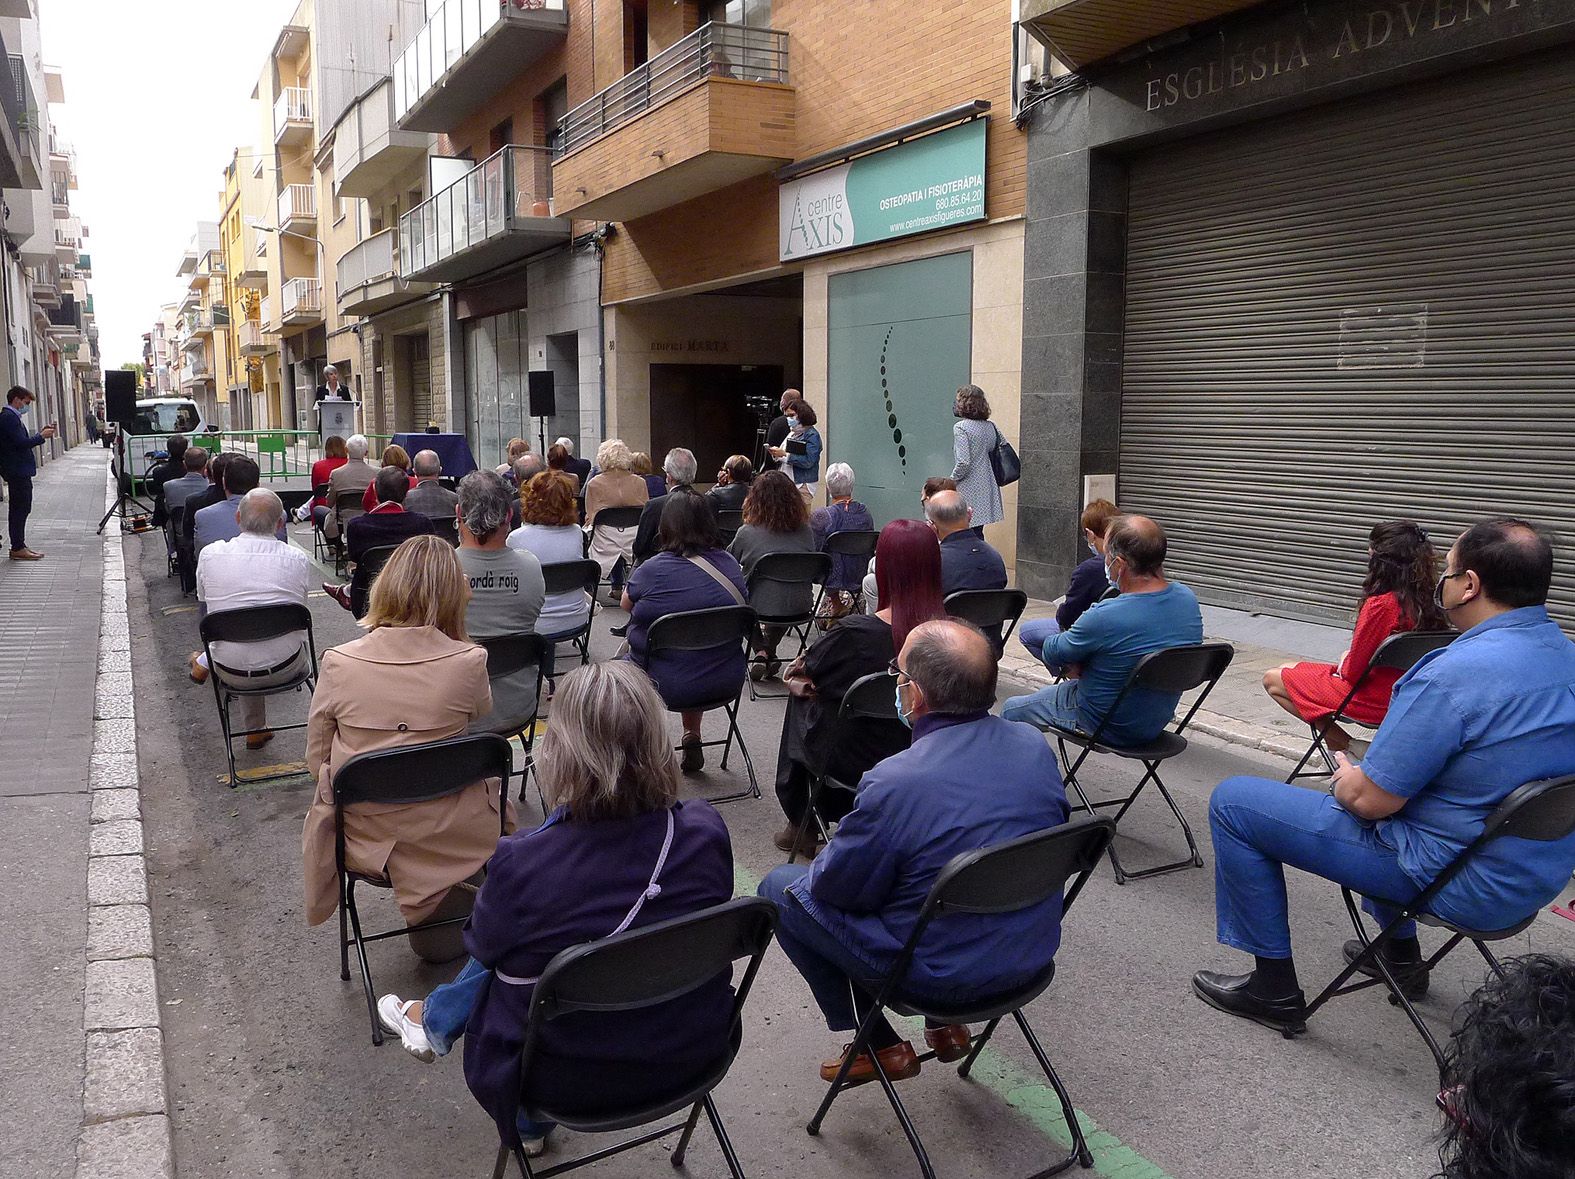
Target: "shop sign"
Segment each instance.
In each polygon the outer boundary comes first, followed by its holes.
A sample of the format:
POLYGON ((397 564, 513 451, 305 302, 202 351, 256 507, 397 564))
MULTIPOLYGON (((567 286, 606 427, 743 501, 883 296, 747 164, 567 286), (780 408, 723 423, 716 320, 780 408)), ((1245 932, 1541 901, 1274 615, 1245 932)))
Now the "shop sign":
POLYGON ((986 120, 977 119, 787 183, 779 191, 779 254, 781 261, 793 261, 824 253, 877 243, 985 219, 986 120))

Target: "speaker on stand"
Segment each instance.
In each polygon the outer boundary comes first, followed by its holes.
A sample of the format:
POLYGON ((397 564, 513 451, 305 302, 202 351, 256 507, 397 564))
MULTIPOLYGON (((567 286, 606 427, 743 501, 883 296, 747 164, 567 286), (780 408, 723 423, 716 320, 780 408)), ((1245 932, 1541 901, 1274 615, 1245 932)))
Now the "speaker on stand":
POLYGON ((539 420, 542 459, 545 461, 547 447, 546 438, 547 429, 546 420, 556 414, 555 401, 555 377, 551 370, 532 371, 527 374, 528 384, 529 414, 539 420))
POLYGON ((138 384, 135 372, 128 370, 104 370, 104 381, 106 418, 115 425, 112 467, 116 477, 117 499, 101 519, 96 532, 102 533, 110 517, 117 515, 121 518, 123 529, 128 519, 133 520, 133 531, 141 531, 131 510, 132 504, 144 514, 152 512, 151 508, 131 494, 133 475, 126 468, 125 437, 135 419, 138 384))

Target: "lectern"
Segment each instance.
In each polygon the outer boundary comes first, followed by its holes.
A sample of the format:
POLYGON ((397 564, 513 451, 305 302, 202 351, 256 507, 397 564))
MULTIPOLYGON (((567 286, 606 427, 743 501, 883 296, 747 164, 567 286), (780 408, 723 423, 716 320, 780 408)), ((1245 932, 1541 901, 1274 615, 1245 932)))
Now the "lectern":
POLYGON ((356 432, 356 404, 350 400, 327 398, 316 403, 319 422, 320 443, 325 443, 329 437, 336 436, 347 439, 356 432))

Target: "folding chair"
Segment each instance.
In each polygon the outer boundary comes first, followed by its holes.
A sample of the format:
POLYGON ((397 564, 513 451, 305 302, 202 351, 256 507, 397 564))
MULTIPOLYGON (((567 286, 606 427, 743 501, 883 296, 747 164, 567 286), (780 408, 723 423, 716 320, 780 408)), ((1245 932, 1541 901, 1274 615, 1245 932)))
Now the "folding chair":
POLYGON ((743 524, 743 514, 741 509, 718 509, 716 513, 720 543, 720 547, 725 548, 729 546, 743 524))
MULTIPOLYGON (((857 575, 854 579, 854 588, 850 591, 862 608, 862 579, 877 546, 879 533, 872 530, 846 530, 829 534, 821 551, 833 558, 833 573, 838 568, 842 559, 852 560, 858 567, 857 575)), ((825 580, 822 580, 814 611, 818 618, 827 589, 825 580)))
POLYGON ((1158 773, 1159 764, 1185 751, 1188 741, 1181 735, 1230 663, 1235 649, 1224 641, 1168 648, 1145 655, 1136 665, 1112 705, 1091 734, 1052 724, 1043 728, 1056 738, 1067 787, 1074 793, 1080 805, 1092 816, 1097 808, 1118 807, 1114 820, 1117 825, 1151 780, 1180 825, 1191 854, 1182 860, 1132 872, 1123 869, 1113 843, 1108 850, 1118 884, 1190 867, 1202 867, 1204 863, 1190 827, 1158 773), (1110 716, 1117 714, 1123 701, 1134 690, 1147 690, 1169 694, 1185 693, 1201 686, 1202 690, 1175 729, 1163 731, 1151 741, 1139 746, 1119 746, 1102 739, 1110 716), (1093 751, 1140 762, 1146 771, 1133 791, 1126 797, 1090 802, 1075 775, 1093 751), (1069 743, 1083 750, 1073 762, 1067 748, 1069 743))
MULTIPOLYGON (((239 783, 233 746, 233 740, 266 731, 278 732, 307 728, 306 723, 286 725, 269 724, 265 730, 233 731, 229 711, 231 699, 237 697, 264 697, 315 688, 317 670, 311 613, 306 606, 295 603, 274 604, 206 613, 199 623, 199 631, 224 734, 229 770, 229 786, 234 789, 239 783), (304 631, 308 661, 290 681, 255 689, 237 687, 235 681, 263 678, 283 671, 299 657, 294 656, 278 667, 253 671, 225 670, 232 682, 226 682, 219 673, 220 665, 212 651, 213 642, 254 643, 293 634, 304 631)), ((249 778, 249 782, 267 781, 292 776, 298 771, 293 770, 288 773, 249 778)))
POLYGON ((582 666, 589 663, 588 649, 597 607, 597 598, 601 575, 600 566, 594 560, 585 560, 549 563, 542 566, 547 597, 577 590, 584 592, 589 600, 589 610, 586 623, 574 631, 550 636, 554 647, 559 643, 572 643, 581 655, 582 666))
POLYGON ((460 542, 457 518, 451 515, 426 517, 432 525, 435 534, 441 537, 457 550, 460 542))
POLYGON ((1486 819, 1482 832, 1422 890, 1408 902, 1380 901, 1400 912, 1371 939, 1365 929, 1355 896, 1349 888, 1342 888, 1343 899, 1363 950, 1305 1009, 1308 1019, 1332 998, 1381 985, 1388 988, 1390 1003, 1402 1008, 1431 1051, 1442 1074, 1446 1062, 1442 1050, 1391 971, 1381 951, 1391 942, 1398 927, 1408 920, 1449 931, 1450 939, 1424 963, 1430 971, 1463 941, 1469 939, 1491 969, 1501 977, 1505 972, 1486 943, 1514 937, 1532 925, 1541 907, 1497 930, 1481 930, 1465 927, 1432 913, 1429 907, 1445 887, 1495 840, 1508 837, 1553 843, 1575 834, 1575 775, 1524 784, 1509 794, 1486 819), (1353 983, 1348 980, 1365 967, 1375 967, 1381 976, 1353 983))
POLYGON ((597 513, 586 536, 585 551, 588 558, 593 539, 599 529, 609 529, 618 533, 622 550, 621 557, 615 558, 613 564, 601 572, 610 584, 620 558, 626 567, 625 580, 633 565, 633 544, 643 510, 636 506, 604 507, 597 513))
MULTIPOLYGON (((829 750, 854 748, 867 743, 869 725, 890 726, 894 732, 908 733, 897 713, 895 697, 895 677, 884 671, 861 677, 850 686, 840 701, 831 739, 825 742, 826 752, 821 755, 829 761, 829 750), (862 731, 865 738, 863 742, 856 740, 862 731)), ((798 849, 809 835, 812 821, 822 840, 829 840, 831 833, 820 806, 826 790, 837 790, 852 796, 856 791, 858 782, 848 783, 837 780, 827 773, 823 766, 814 772, 809 798, 788 863, 795 862, 798 849)))
MULTIPOLYGON (((667 704, 670 711, 701 711, 724 710, 728 721, 728 731, 725 740, 700 741, 701 747, 724 746, 720 767, 725 772, 734 737, 744 759, 749 784, 747 789, 706 800, 715 804, 751 797, 761 797, 751 757, 736 719, 747 677, 748 644, 753 635, 757 617, 752 607, 735 605, 661 615, 648 629, 646 644, 647 664, 653 664, 659 655, 671 652, 705 651, 734 646, 741 648, 746 657, 746 668, 736 682, 717 683, 715 695, 698 704, 688 704, 679 709, 667 704)), ((662 686, 653 674, 659 694, 662 686)))
POLYGON ((397 550, 397 545, 374 546, 365 551, 357 562, 357 574, 364 573, 365 587, 358 587, 352 581, 350 593, 352 615, 357 619, 364 617, 367 612, 372 585, 378 575, 397 550))
POLYGON ((946 595, 943 605, 948 615, 965 620, 979 627, 991 640, 999 656, 1027 606, 1028 596, 1022 589, 1008 588, 1000 590, 962 590, 946 595))
MULTIPOLYGON (((526 760, 520 772, 521 780, 519 800, 524 802, 526 782, 533 769, 533 747, 545 670, 544 662, 549 646, 541 635, 532 633, 473 639, 486 652, 489 682, 509 679, 534 668, 534 691, 529 712, 521 716, 492 716, 484 728, 507 738, 519 736, 526 760)), ((544 818, 546 810, 544 797, 541 801, 544 818)))
POLYGON ((166 509, 166 516, 164 530, 167 552, 167 569, 166 578, 179 574, 180 542, 180 525, 185 506, 181 504, 166 509))
MULTIPOLYGON (((759 626, 781 628, 786 636, 796 633, 801 640, 797 654, 802 654, 808 644, 809 634, 815 620, 815 590, 829 574, 832 566, 831 556, 824 552, 782 552, 766 554, 758 559, 746 579, 746 590, 751 603, 758 601, 764 590, 771 596, 790 594, 801 587, 810 603, 808 610, 783 614, 765 614, 755 607, 759 626)), ((750 679, 749 686, 751 700, 785 698, 786 693, 759 693, 750 679)), ((764 642, 763 632, 759 637, 764 642)))
POLYGON ((1379 645, 1367 667, 1354 683, 1335 711, 1321 723, 1308 724, 1312 734, 1312 742, 1286 780, 1291 784, 1301 778, 1331 776, 1338 768, 1324 741, 1328 732, 1342 721, 1352 721, 1343 713, 1376 669, 1392 669, 1403 675, 1425 655, 1449 645, 1459 635, 1455 630, 1424 632, 1413 631, 1390 636, 1379 645), (1303 770, 1315 753, 1321 755, 1325 770, 1303 770))
MULTIPOLYGON (((313 551, 314 559, 321 561, 329 554, 329 549, 322 525, 313 514, 311 521, 313 536, 313 551)), ((314 485, 312 501, 323 500, 326 505, 329 486, 327 482, 314 485)))
MULTIPOLYGON (((1058 1097, 1073 1140, 1071 1153, 1034 1175, 1034 1179, 1056 1174, 1077 1163, 1090 1168, 1094 1162, 1068 1092, 1037 1040, 1021 1009, 1045 992, 1055 973, 1053 962, 1035 978, 1011 992, 985 997, 967 1005, 941 1006, 918 999, 903 990, 915 951, 933 919, 954 914, 1003 915, 1042 905, 1060 893, 1064 917, 1114 838, 1115 822, 1092 816, 953 858, 936 879, 903 950, 878 989, 857 1030, 840 1069, 806 1130, 815 1137, 835 1098, 846 1088, 846 1076, 857 1056, 867 1051, 870 1027, 884 1008, 948 1024, 987 1024, 957 1071, 964 1079, 1005 1015, 1013 1018, 1058 1097)), ((935 1179, 935 1172, 917 1132, 878 1056, 870 1051, 877 1077, 926 1178, 935 1179)), ((920 1062, 936 1058, 934 1050, 920 1055, 920 1062)))
POLYGON ((381 1045, 385 1038, 376 1010, 376 997, 366 951, 366 943, 406 936, 412 932, 463 924, 469 917, 446 918, 368 935, 363 934, 355 896, 357 882, 380 888, 393 888, 390 879, 354 871, 347 868, 344 832, 345 807, 361 802, 413 804, 456 794, 480 780, 499 779, 500 839, 507 830, 507 783, 512 770, 512 752, 506 738, 493 733, 476 733, 444 740, 360 754, 346 761, 333 776, 336 868, 340 887, 341 980, 350 980, 349 951, 353 945, 358 956, 374 1045, 381 1045))
POLYGON ((336 570, 341 577, 345 575, 347 546, 346 531, 348 523, 357 516, 366 513, 363 504, 364 490, 346 489, 336 493, 331 505, 331 512, 336 524, 336 570))
MULTIPOLYGON (((734 1179, 745 1176, 711 1094, 730 1069, 742 1042, 741 1013, 777 925, 774 905, 751 896, 561 951, 550 961, 532 990, 521 1058, 521 1109, 530 1120, 554 1122, 578 1133, 604 1133, 641 1127, 690 1107, 687 1119, 537 1172, 517 1144, 501 1144, 492 1179, 503 1179, 510 1154, 524 1179, 547 1179, 681 1131, 681 1135, 669 1160, 674 1168, 682 1168, 689 1141, 703 1109, 734 1179), (563 1016, 637 1011, 657 1007, 712 982, 745 958, 748 963, 736 990, 728 1033, 715 1047, 715 1061, 696 1078, 636 1107, 585 1113, 531 1100, 539 1038, 544 1025, 563 1016)), ((630 1068, 644 1071, 659 1068, 660 1061, 630 1068)))

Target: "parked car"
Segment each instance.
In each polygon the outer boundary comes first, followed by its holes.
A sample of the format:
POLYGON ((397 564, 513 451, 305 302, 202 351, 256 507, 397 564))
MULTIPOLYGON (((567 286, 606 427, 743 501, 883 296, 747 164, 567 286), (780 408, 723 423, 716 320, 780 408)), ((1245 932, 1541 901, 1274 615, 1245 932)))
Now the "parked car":
POLYGON ((150 458, 154 453, 166 451, 170 435, 178 433, 185 434, 192 443, 202 444, 202 436, 218 432, 216 427, 207 423, 197 402, 188 398, 171 397, 137 400, 134 419, 125 433, 125 468, 120 468, 117 448, 112 448, 112 463, 122 487, 133 494, 139 491, 143 476, 151 465, 150 458))

